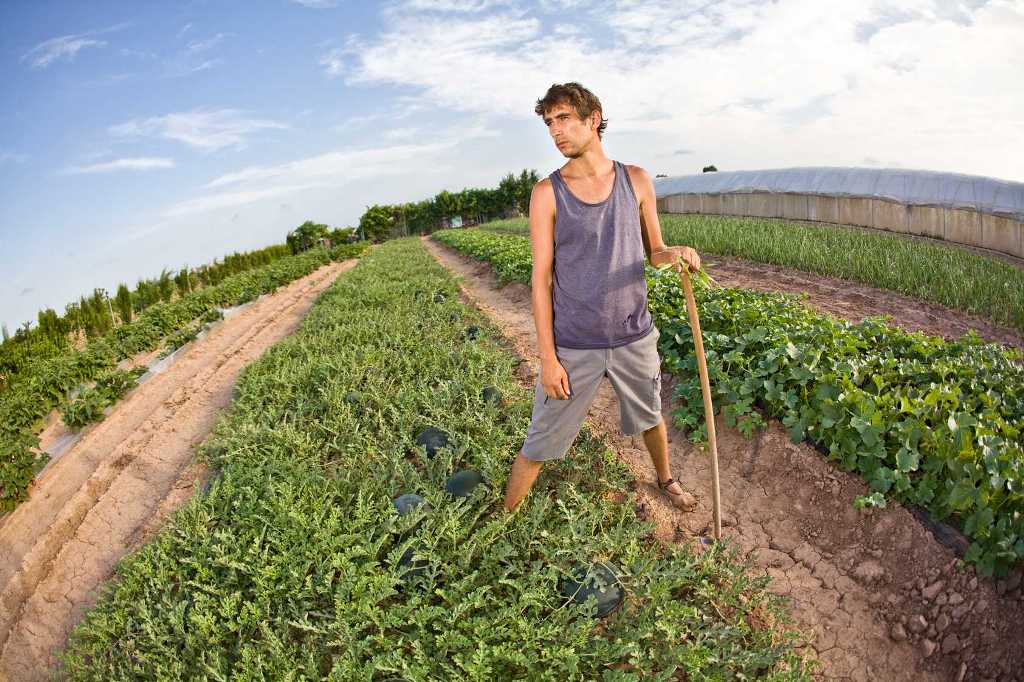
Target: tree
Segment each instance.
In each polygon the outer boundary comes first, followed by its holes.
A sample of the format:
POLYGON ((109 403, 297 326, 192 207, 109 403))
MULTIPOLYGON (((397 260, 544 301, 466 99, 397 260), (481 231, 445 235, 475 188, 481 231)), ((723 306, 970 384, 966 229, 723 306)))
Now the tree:
POLYGON ((704 166, 702 172, 706 173, 709 172, 717 172, 717 168, 713 165, 704 166))
POLYGON ((133 306, 132 295, 126 284, 119 284, 115 298, 115 307, 122 324, 126 324, 132 320, 133 306))
POLYGON ((310 220, 306 220, 303 224, 287 234, 286 241, 293 254, 296 254, 309 249, 317 245, 320 239, 325 238, 328 232, 328 226, 325 224, 317 224, 310 220))
POLYGON ((366 238, 374 242, 379 242, 384 240, 388 236, 393 224, 393 218, 390 209, 386 206, 375 205, 366 208, 367 210, 360 219, 359 226, 366 238))

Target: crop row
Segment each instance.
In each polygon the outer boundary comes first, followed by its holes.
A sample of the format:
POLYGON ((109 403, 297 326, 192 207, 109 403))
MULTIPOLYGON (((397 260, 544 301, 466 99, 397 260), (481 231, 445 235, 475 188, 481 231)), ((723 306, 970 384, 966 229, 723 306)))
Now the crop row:
MULTIPOLYGON (((0 512, 11 510, 26 498, 28 485, 48 458, 47 453, 38 451, 39 441, 36 433, 42 420, 54 407, 66 402, 71 391, 114 369, 120 361, 157 348, 165 337, 189 325, 198 318, 211 315, 219 307, 228 307, 245 303, 309 273, 335 258, 351 257, 363 249, 363 245, 349 245, 331 251, 317 249, 277 260, 265 266, 228 277, 219 284, 207 287, 173 301, 154 304, 130 322, 91 342, 82 351, 69 351, 55 357, 35 360, 24 367, 0 395, 0 512)), ((95 414, 95 404, 85 413, 95 414)), ((101 397, 93 396, 94 403, 101 397)))
MULTIPOLYGON (((787 222, 779 219, 719 216, 659 214, 663 238, 667 244, 692 246, 707 258, 707 254, 731 256, 859 282, 986 317, 996 323, 1024 331, 1024 269, 996 258, 969 251, 965 248, 851 227, 787 222)), ((525 235, 529 234, 528 220, 521 218, 495 222, 483 229, 525 235)))
POLYGON ((636 515, 626 467, 585 427, 564 461, 550 464, 515 515, 503 512, 501 494, 507 471, 528 427, 532 394, 515 381, 515 361, 490 324, 459 302, 457 282, 412 238, 383 243, 325 291, 294 335, 276 345, 242 373, 236 400, 199 453, 220 471, 207 491, 192 498, 151 542, 120 562, 118 576, 72 634, 64 659, 69 679, 196 679, 467 680, 808 679, 807 663, 796 655, 777 598, 764 590, 769 578, 748 576, 729 545, 694 553, 685 546, 659 547, 636 515), (559 595, 559 583, 577 563, 613 561, 626 597, 621 608, 597 622, 594 602, 578 603, 559 595), (453 470, 470 467, 485 481, 464 499, 451 498, 443 489, 453 470), (415 442, 427 426, 443 430, 451 443, 433 454, 415 442), (410 493, 427 502, 403 515, 393 502, 410 493), (488 399, 487 386, 497 388, 504 400, 488 399))
MULTIPOLYGON (((973 332, 956 341, 900 330, 875 317, 855 325, 808 309, 793 295, 762 293, 743 289, 703 287, 694 282, 716 410, 749 438, 768 416, 782 420, 793 442, 808 440, 847 470, 861 473, 873 491, 859 503, 884 506, 886 496, 925 507, 933 518, 955 522, 972 541, 965 558, 985 574, 1002 574, 1024 556, 1024 353, 983 342, 973 332)), ((672 414, 695 442, 705 440, 704 413, 693 342, 679 278, 671 272, 659 272, 647 266, 649 306, 662 335, 659 347, 665 367, 679 377, 674 393, 679 406, 672 414)), ((501 278, 529 283, 532 257, 528 238, 469 230, 451 230, 434 233, 440 242, 494 264, 501 278)))

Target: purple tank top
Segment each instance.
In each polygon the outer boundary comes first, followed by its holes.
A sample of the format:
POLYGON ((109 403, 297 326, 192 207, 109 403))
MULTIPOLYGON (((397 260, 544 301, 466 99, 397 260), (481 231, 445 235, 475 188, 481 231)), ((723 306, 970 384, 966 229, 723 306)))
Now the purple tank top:
POLYGON ((552 294, 554 339, 557 346, 580 349, 617 347, 642 338, 652 331, 653 321, 647 305, 647 289, 644 265, 646 256, 643 245, 637 200, 627 169, 619 161, 613 161, 615 177, 611 193, 605 201, 598 203, 584 202, 573 195, 557 170, 550 175, 556 199, 556 214, 552 294))

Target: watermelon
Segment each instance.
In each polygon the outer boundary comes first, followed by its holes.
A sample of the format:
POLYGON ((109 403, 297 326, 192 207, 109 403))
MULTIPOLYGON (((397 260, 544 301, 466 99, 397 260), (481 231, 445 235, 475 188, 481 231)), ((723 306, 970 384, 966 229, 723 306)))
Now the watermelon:
POLYGON ((491 384, 483 388, 482 392, 482 396, 485 403, 489 403, 495 405, 501 405, 502 395, 499 389, 491 384))
POLYGON ((462 469, 453 474, 446 483, 445 488, 446 492, 455 498, 465 498, 470 496, 475 488, 483 482, 483 478, 481 474, 476 471, 468 469, 462 469))
POLYGON ((423 447, 425 450, 428 458, 433 458, 437 451, 450 444, 448 434, 441 430, 434 427, 428 427, 419 433, 416 439, 416 445, 423 447))
POLYGON ((413 550, 410 546, 403 554, 398 564, 400 568, 408 569, 402 572, 402 580, 408 580, 422 575, 426 572, 427 562, 423 559, 413 559, 413 550))
MULTIPOLYGON (((406 493, 393 500, 393 504, 399 514, 403 516, 411 512, 418 506, 425 503, 425 500, 419 495, 412 493, 406 493)), ((426 507, 429 511, 429 503, 426 507)))
POLYGON ((467 337, 471 339, 475 339, 479 331, 479 327, 475 325, 471 325, 465 329, 465 333, 467 337))
POLYGON ((351 391, 345 394, 344 401, 347 403, 352 404, 356 404, 360 402, 361 397, 359 393, 355 391, 351 391))
POLYGON ((442 293, 438 293, 434 295, 433 301, 436 303, 444 303, 446 299, 444 294, 442 293))
POLYGON ((596 562, 589 565, 579 564, 572 570, 571 577, 563 577, 559 583, 559 591, 563 597, 581 605, 591 596, 596 598, 596 617, 601 618, 611 613, 622 605, 625 595, 618 577, 618 572, 615 566, 609 562, 596 562))

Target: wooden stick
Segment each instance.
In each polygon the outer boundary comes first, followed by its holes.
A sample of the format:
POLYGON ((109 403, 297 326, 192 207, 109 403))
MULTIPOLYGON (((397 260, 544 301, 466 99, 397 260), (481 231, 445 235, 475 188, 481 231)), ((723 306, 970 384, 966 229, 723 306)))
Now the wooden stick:
POLYGON ((712 457, 713 513, 714 537, 716 541, 721 540, 721 505, 716 436, 714 418, 714 413, 707 367, 698 314, 687 265, 682 263, 681 277, 685 293, 689 322, 694 340, 704 404, 707 431, 712 457))

